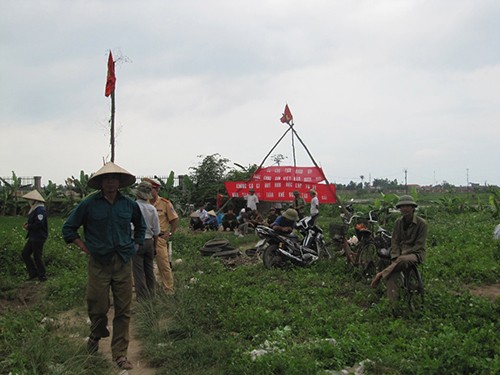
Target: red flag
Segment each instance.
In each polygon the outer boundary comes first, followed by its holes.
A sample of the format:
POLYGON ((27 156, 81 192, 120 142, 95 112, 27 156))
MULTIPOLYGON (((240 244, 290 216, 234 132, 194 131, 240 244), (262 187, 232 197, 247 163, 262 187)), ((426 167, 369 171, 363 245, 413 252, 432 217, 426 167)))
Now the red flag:
POLYGON ((286 104, 283 115, 282 116, 280 120, 282 123, 286 123, 290 125, 290 123, 293 119, 293 117, 290 110, 288 106, 288 104, 286 104))
POLYGON ((108 66, 107 79, 105 91, 105 96, 108 97, 115 89, 116 78, 115 73, 115 69, 113 58, 111 51, 110 50, 108 61, 108 66))

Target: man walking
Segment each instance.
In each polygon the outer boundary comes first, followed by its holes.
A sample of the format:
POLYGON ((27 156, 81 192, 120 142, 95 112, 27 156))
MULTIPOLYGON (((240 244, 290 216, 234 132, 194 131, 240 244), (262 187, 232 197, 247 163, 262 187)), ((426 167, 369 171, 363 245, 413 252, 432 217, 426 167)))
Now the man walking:
POLYGON ((132 264, 131 259, 135 252, 135 245, 143 245, 146 228, 139 206, 135 201, 121 194, 118 189, 127 187, 135 183, 136 178, 126 170, 109 161, 89 179, 88 186, 99 190, 81 201, 64 224, 62 230, 64 240, 68 243, 74 243, 84 252, 90 255, 88 262, 88 278, 86 294, 91 330, 87 345, 89 353, 97 352, 100 338, 109 336, 107 314, 110 307, 109 293, 112 289, 114 307, 113 332, 111 347, 112 356, 118 367, 124 370, 134 368, 127 358, 129 336, 130 310, 132 299, 132 264), (78 230, 83 225, 85 241, 81 240, 78 230), (135 228, 132 239, 131 222, 135 228))

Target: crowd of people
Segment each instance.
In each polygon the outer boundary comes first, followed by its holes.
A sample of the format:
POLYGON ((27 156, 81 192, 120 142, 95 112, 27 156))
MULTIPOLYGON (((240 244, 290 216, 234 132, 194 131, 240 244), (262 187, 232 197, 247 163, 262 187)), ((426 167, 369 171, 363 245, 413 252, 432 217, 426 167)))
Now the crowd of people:
MULTIPOLYGON (((113 162, 108 162, 88 179, 88 186, 97 191, 82 200, 71 213, 62 227, 63 238, 69 244, 74 244, 84 253, 88 255, 86 295, 88 314, 91 323, 87 346, 89 353, 97 353, 100 339, 111 335, 108 326, 108 313, 111 303, 111 292, 114 309, 111 349, 113 358, 119 368, 126 370, 133 367, 127 356, 131 310, 134 287, 137 301, 147 300, 157 293, 157 282, 167 295, 174 293, 174 282, 169 245, 177 230, 179 218, 171 202, 159 195, 161 184, 157 179, 144 178, 133 191, 134 198, 121 194, 120 189, 136 184, 136 177, 113 162), (155 260, 158 270, 158 278, 154 271, 155 260), (78 232, 82 226, 84 237, 78 232)), ((279 207, 271 207, 264 218, 258 210, 259 200, 251 188, 246 198, 246 206, 236 213, 230 204, 225 211, 217 213, 212 207, 201 205, 190 215, 190 226, 193 231, 228 231, 240 236, 253 232, 258 225, 266 225, 281 233, 291 233, 296 222, 305 216, 306 204, 298 191, 294 191, 294 199, 284 211, 279 207)), ((427 223, 415 214, 416 203, 411 196, 402 196, 397 206, 401 212, 401 217, 395 224, 392 240, 392 264, 374 276, 371 286, 376 288, 382 279, 387 280, 389 300, 394 301, 397 292, 394 281, 398 271, 424 261, 427 223)), ((27 232, 27 241, 22 253, 30 281, 37 278, 41 281, 48 279, 42 257, 43 247, 48 235, 48 223, 43 196, 35 190, 23 196, 29 202, 30 208, 24 228, 27 232)), ((309 214, 314 222, 318 216, 320 205, 316 191, 310 190, 311 201, 309 214)))

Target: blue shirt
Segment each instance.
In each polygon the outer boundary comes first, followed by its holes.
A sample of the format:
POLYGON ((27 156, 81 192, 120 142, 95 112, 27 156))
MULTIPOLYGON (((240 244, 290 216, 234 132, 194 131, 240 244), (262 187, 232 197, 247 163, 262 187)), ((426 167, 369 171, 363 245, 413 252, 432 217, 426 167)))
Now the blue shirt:
POLYGON ((123 261, 127 262, 135 252, 134 242, 143 245, 146 231, 146 225, 140 209, 136 202, 118 192, 113 205, 104 197, 101 190, 85 198, 71 213, 62 228, 63 239, 69 244, 79 237, 78 229, 82 225, 84 229, 84 241, 92 255, 101 262, 108 263, 114 254, 119 254, 123 261), (131 222, 135 227, 132 240, 131 222))

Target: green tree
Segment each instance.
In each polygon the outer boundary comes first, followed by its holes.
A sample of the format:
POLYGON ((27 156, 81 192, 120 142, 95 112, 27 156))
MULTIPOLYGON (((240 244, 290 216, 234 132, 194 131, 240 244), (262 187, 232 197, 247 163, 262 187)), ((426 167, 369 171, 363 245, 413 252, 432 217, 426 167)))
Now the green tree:
MULTIPOLYGON (((224 183, 224 179, 229 160, 217 153, 211 155, 205 156, 199 164, 195 167, 188 168, 193 172, 189 175, 193 183, 193 193, 192 197, 196 206, 211 201, 215 201, 217 194, 218 193, 225 190, 224 183)), ((203 155, 198 155, 199 159, 203 157, 203 155)))

